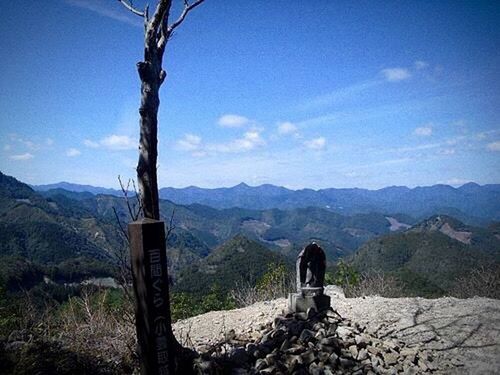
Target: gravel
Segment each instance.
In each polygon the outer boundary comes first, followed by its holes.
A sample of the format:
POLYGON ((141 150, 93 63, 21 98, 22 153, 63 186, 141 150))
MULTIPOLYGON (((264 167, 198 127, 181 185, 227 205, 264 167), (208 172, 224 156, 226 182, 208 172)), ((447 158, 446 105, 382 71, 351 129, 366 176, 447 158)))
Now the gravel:
MULTIPOLYGON (((459 299, 446 297, 438 299, 406 298, 391 299, 374 296, 359 298, 346 298, 340 288, 333 286, 327 286, 324 292, 332 297, 332 307, 343 317, 361 326, 366 327, 365 332, 384 341, 384 345, 392 348, 395 352, 402 350, 407 358, 418 352, 417 363, 419 370, 442 374, 489 374, 500 373, 500 301, 484 298, 459 299), (401 341, 405 347, 399 348, 401 341)), ((271 328, 276 317, 286 312, 288 302, 284 298, 271 301, 260 302, 244 308, 227 311, 214 311, 174 323, 174 331, 180 342, 201 352, 224 340, 247 342, 258 340, 271 328)), ((366 338, 359 336, 353 342, 360 346, 366 338)), ((363 357, 369 353, 370 347, 356 354, 363 357)), ((389 355, 386 361, 390 362, 396 360, 389 355)), ((341 328, 339 335, 343 333, 341 328)))

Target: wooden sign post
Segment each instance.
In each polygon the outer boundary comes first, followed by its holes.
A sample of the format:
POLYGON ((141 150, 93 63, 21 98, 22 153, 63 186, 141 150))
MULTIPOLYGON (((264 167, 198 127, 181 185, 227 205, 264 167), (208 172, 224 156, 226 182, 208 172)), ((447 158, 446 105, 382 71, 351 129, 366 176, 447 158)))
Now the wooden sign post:
POLYGON ((158 375, 175 374, 176 341, 172 331, 169 298, 169 290, 166 251, 164 222, 150 219, 143 219, 129 224, 128 227, 131 251, 131 259, 133 278, 133 283, 136 300, 136 325, 139 348, 141 371, 141 375, 158 375))

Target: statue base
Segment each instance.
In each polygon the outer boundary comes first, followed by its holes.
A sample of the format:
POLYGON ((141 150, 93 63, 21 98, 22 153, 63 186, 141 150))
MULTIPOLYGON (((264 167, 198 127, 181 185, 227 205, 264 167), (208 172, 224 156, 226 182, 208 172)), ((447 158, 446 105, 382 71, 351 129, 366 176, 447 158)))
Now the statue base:
POLYGON ((288 306, 289 312, 295 313, 302 312, 308 312, 309 309, 313 309, 317 312, 321 312, 331 307, 331 298, 328 296, 323 294, 323 288, 302 288, 302 293, 290 293, 288 300, 288 306))

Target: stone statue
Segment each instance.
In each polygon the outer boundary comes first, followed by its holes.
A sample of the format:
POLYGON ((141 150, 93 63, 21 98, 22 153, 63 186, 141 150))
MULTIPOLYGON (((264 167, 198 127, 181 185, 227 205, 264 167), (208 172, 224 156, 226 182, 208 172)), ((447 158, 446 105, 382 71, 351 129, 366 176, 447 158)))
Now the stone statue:
POLYGON ((297 292, 300 293, 303 288, 323 288, 326 265, 326 258, 324 252, 321 247, 314 242, 308 245, 299 253, 296 264, 297 274, 297 292))
POLYGON ((324 288, 324 281, 326 266, 326 257, 324 251, 317 243, 313 242, 308 245, 299 253, 296 264, 297 276, 297 293, 291 293, 289 296, 289 310, 292 312, 308 312, 311 308, 317 312, 330 308, 330 297, 323 294, 324 288))

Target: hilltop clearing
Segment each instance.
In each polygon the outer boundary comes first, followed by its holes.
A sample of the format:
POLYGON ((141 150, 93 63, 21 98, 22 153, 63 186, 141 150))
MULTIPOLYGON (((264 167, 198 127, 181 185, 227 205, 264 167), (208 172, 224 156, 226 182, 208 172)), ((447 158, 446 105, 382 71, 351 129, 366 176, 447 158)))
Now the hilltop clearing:
MULTIPOLYGON (((355 325, 366 326, 365 334, 382 341, 383 346, 398 345, 401 352, 409 353, 413 350, 429 360, 434 373, 445 374, 491 374, 500 372, 500 339, 498 333, 498 327, 500 323, 500 301, 483 298, 474 298, 462 300, 447 297, 433 300, 418 298, 387 299, 376 296, 352 299, 346 298, 339 288, 330 285, 325 290, 332 298, 332 306, 342 317, 351 321, 355 325)), ((284 298, 272 301, 262 302, 241 309, 226 311, 215 311, 178 322, 174 326, 177 335, 184 339, 199 351, 207 350, 210 345, 229 339, 260 340, 262 333, 268 331, 271 324, 280 312, 285 309, 287 303, 284 298)), ((426 372, 425 365, 417 367, 416 373, 426 372)))

